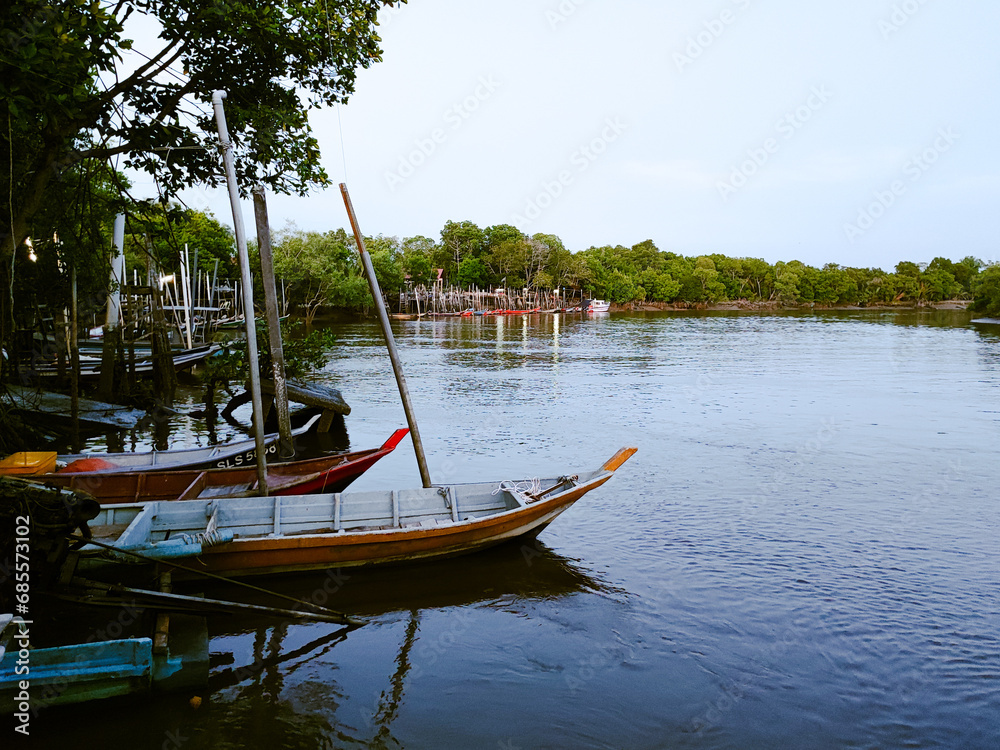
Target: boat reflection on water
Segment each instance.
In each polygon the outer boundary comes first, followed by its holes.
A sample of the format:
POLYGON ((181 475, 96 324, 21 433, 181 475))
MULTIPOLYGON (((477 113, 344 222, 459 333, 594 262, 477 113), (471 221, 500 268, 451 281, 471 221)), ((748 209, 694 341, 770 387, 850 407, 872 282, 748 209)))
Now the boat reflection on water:
MULTIPOLYGON (((421 638, 421 621, 447 610, 459 619, 472 608, 492 608, 559 599, 587 592, 625 598, 625 594, 542 543, 532 539, 516 541, 472 555, 411 566, 339 571, 271 579, 269 589, 368 619, 369 624, 355 631, 326 625, 278 624, 264 618, 218 619, 211 620, 213 661, 208 691, 212 705, 226 704, 216 715, 226 726, 202 727, 208 737, 228 736, 236 744, 252 737, 256 726, 267 736, 280 736, 284 747, 315 747, 319 737, 351 739, 369 747, 400 747, 391 727, 403 706, 408 679, 428 675, 428 667, 413 668, 412 655, 421 638), (372 698, 346 709, 360 699, 345 685, 362 669, 350 641, 367 637, 371 629, 389 630, 377 636, 384 644, 383 653, 368 656, 382 665, 374 679, 379 683, 372 698), (391 668, 388 663, 390 649, 394 649, 391 668)), ((205 593, 209 596, 239 595, 251 602, 247 591, 233 592, 221 585, 205 593)))
MULTIPOLYGON (((269 579, 266 587, 272 591, 365 618, 376 618, 396 612, 452 607, 474 606, 513 599, 553 599, 581 592, 614 593, 614 588, 566 557, 558 555, 538 539, 520 539, 469 555, 404 566, 387 566, 371 569, 334 569, 321 573, 300 574, 269 579)), ((269 621, 242 617, 238 622, 226 620, 217 620, 211 634, 228 635, 254 632, 269 621)), ((228 597, 257 604, 273 603, 273 599, 241 589, 231 589, 221 584, 206 591, 206 595, 221 598, 228 597)))

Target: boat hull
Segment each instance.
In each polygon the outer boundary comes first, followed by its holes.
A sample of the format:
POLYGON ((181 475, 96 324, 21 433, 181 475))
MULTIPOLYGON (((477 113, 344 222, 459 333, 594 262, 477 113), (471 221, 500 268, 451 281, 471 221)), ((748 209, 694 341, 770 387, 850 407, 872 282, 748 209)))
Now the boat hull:
POLYGON ((591 486, 555 502, 477 521, 429 529, 377 531, 278 538, 236 539, 229 544, 207 549, 198 557, 199 567, 217 574, 234 577, 254 575, 270 575, 348 567, 377 566, 406 563, 468 554, 512 540, 537 534, 594 486, 591 486))
MULTIPOLYGON (((636 449, 624 448, 595 472, 520 482, 481 483, 414 489, 281 497, 252 497, 166 502, 108 507, 92 524, 94 539, 106 544, 113 541, 116 559, 133 559, 136 552, 152 558, 196 558, 188 568, 233 577, 277 574, 333 568, 397 564, 465 554, 539 532, 587 493, 605 484, 636 449)), ((174 577, 184 577, 185 571, 177 570, 174 577)))
MULTIPOLYGON (((257 495, 257 470, 255 464, 244 468, 225 468, 159 471, 60 473, 44 475, 43 481, 49 485, 87 492, 103 505, 116 504, 257 495)), ((379 448, 307 460, 267 465, 268 495, 300 495, 318 493, 341 492, 378 461, 393 451, 409 430, 404 428, 397 431, 379 448)))
MULTIPOLYGON (((87 453, 58 455, 58 461, 64 465, 78 460, 98 458, 112 462, 114 466, 100 470, 100 475, 141 471, 163 471, 242 467, 255 465, 256 457, 255 439, 249 439, 219 446, 163 451, 103 454, 87 453)), ((265 436, 265 457, 276 456, 279 449, 277 432, 265 436)), ((315 415, 304 426, 292 431, 293 438, 304 434, 320 421, 320 415, 315 415)))

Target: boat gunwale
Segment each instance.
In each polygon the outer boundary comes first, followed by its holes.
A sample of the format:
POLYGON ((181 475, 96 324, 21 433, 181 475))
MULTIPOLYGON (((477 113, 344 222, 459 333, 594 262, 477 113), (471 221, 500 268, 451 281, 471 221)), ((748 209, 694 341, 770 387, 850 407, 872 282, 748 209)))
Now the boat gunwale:
MULTIPOLYGON (((228 443, 171 450, 157 450, 138 452, 59 454, 57 460, 63 462, 72 462, 77 460, 99 458, 108 460, 117 459, 131 462, 96 471, 76 472, 56 472, 66 474, 91 474, 96 475, 132 472, 146 468, 154 468, 158 471, 189 470, 193 468, 190 464, 200 461, 210 461, 230 458, 257 448, 255 437, 228 443), (184 456, 187 461, 181 463, 156 464, 157 456, 184 456), (148 463, 142 462, 148 459, 148 463)), ((293 438, 306 434, 320 419, 322 415, 315 414, 304 425, 291 431, 293 438)), ((265 448, 270 449, 276 445, 280 437, 278 433, 270 433, 264 436, 265 448)))
MULTIPOLYGON (((211 554, 213 550, 220 552, 231 551, 234 544, 244 548, 259 544, 264 549, 293 539, 302 543, 294 546, 317 546, 320 542, 332 539, 360 539, 364 537, 378 538, 388 536, 401 540, 426 537, 445 536, 457 529, 473 529, 493 523, 525 516, 539 515, 539 511, 570 502, 574 502, 588 492, 604 484, 614 475, 614 471, 598 470, 588 478, 556 494, 537 501, 469 519, 441 521, 432 526, 404 526, 388 528, 295 533, 269 536, 238 536, 223 546, 206 548, 202 554, 211 554)), ((101 509, 122 512, 137 510, 137 515, 129 522, 129 528, 145 515, 158 516, 161 503, 167 503, 176 511, 181 504, 209 503, 218 502, 226 503, 227 499, 251 500, 256 498, 202 498, 183 501, 156 501, 110 505, 101 509)), ((283 502, 294 497, 314 503, 339 492, 323 495, 297 495, 281 496, 283 502)), ((435 486, 427 489, 436 490, 446 487, 472 487, 489 486, 494 483, 459 484, 435 486)), ((219 529, 239 529, 238 525, 221 523, 219 529)), ((195 530, 183 530, 176 533, 188 534, 195 530)))

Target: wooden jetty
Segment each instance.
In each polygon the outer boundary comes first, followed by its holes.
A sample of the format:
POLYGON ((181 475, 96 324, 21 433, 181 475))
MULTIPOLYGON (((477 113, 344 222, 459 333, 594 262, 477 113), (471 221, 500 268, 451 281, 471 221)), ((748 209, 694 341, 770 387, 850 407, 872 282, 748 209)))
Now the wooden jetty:
POLYGON ((411 319, 403 316, 415 315, 420 318, 427 315, 458 314, 468 311, 482 312, 487 310, 536 311, 552 312, 579 306, 583 299, 577 290, 561 288, 557 291, 538 289, 517 289, 502 287, 487 289, 472 288, 468 289, 452 286, 445 286, 441 280, 431 285, 409 285, 399 293, 398 312, 393 316, 397 319, 411 319))

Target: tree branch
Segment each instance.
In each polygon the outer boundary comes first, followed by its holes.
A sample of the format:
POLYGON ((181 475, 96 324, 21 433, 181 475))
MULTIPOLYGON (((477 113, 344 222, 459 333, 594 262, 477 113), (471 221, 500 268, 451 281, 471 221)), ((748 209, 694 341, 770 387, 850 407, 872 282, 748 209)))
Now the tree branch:
POLYGON ((121 94, 134 86, 140 79, 151 79, 160 73, 176 60, 184 51, 183 45, 177 50, 175 54, 153 72, 149 73, 150 69, 159 64, 163 57, 173 49, 181 40, 175 40, 162 49, 156 56, 149 58, 147 63, 141 66, 123 81, 118 82, 88 106, 89 110, 103 108, 121 94))

